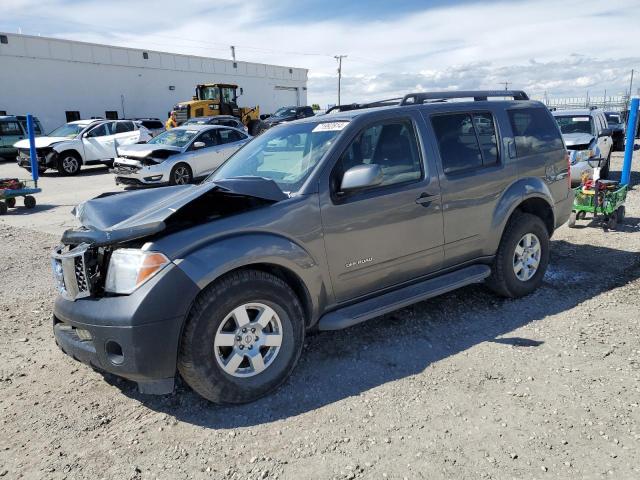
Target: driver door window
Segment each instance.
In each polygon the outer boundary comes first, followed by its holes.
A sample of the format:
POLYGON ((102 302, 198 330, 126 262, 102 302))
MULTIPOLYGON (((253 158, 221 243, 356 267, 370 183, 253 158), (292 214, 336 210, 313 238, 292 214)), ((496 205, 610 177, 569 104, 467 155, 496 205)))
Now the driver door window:
POLYGON ((201 148, 207 148, 215 146, 218 144, 215 130, 210 130, 205 132, 204 132, 197 137, 191 147, 191 150, 198 150, 192 146, 197 142, 203 142, 206 146, 201 148))
MULTIPOLYGON (((343 173, 353 167, 364 164, 377 164, 381 167, 383 174, 383 180, 380 186, 386 186, 420 180, 422 176, 422 164, 414 130, 410 121, 403 120, 376 124, 366 128, 356 137, 340 158, 334 170, 335 180, 341 180, 343 173)), ((339 184, 334 186, 339 188, 339 184)))

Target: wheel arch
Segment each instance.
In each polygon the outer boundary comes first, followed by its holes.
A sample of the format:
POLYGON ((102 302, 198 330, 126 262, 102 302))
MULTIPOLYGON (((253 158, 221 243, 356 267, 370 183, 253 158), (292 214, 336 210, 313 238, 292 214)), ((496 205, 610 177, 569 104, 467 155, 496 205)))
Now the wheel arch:
POLYGON ((541 218, 547 228, 550 238, 555 230, 555 218, 553 198, 549 189, 542 179, 534 177, 519 180, 510 186, 503 194, 499 201, 494 213, 492 221, 492 230, 497 233, 494 238, 493 246, 497 249, 499 242, 510 219, 516 211, 533 214, 541 218))
POLYGON ((290 286, 299 299, 304 310, 306 327, 310 327, 316 323, 324 306, 327 302, 327 290, 319 265, 305 249, 287 238, 271 234, 251 234, 231 237, 209 243, 185 255, 183 259, 177 262, 181 269, 197 284, 201 291, 227 274, 241 270, 253 269, 270 273, 280 278, 290 286))
POLYGON ((82 165, 84 164, 84 160, 82 154, 74 147, 67 147, 69 148, 64 148, 60 150, 55 150, 57 153, 57 160, 61 158, 66 154, 71 154, 75 156, 79 161, 81 166, 82 165))

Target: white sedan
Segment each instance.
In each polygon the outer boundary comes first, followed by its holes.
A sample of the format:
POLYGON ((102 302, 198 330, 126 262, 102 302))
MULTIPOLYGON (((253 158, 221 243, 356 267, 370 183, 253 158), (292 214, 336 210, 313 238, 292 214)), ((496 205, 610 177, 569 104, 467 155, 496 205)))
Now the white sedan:
POLYGON ((134 145, 118 148, 119 157, 115 160, 112 172, 116 174, 116 184, 139 186, 178 185, 191 183, 210 174, 226 161, 231 155, 252 138, 239 129, 218 125, 189 125, 171 129, 155 137, 145 145, 134 145))
MULTIPOLYGON (((136 125, 133 121, 121 120, 80 120, 65 124, 51 132, 49 135, 35 138, 35 145, 39 172, 43 172, 50 168, 57 169, 62 175, 76 175, 80 170, 82 165, 98 164, 102 163, 110 165, 117 156, 117 148, 126 145, 134 144, 148 141, 152 137, 146 128, 136 125)), ((14 145, 18 152, 17 161, 20 166, 30 170, 30 148, 28 140, 21 140, 14 145)))

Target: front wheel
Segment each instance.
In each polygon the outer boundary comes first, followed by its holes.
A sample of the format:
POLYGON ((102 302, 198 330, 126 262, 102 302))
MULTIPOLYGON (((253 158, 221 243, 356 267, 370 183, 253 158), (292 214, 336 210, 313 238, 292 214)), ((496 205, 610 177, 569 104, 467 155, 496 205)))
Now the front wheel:
POLYGON ((251 402, 274 390, 288 378, 295 366, 301 353, 305 335, 303 311, 299 300, 290 287, 281 279, 268 273, 254 270, 242 270, 230 274, 215 282, 201 293, 189 314, 179 350, 178 370, 188 385, 203 397, 215 403, 232 404, 251 402))
POLYGON ((186 163, 180 163, 175 165, 171 171, 169 183, 172 185, 185 185, 193 182, 193 178, 191 169, 186 163))
POLYGON ((64 152, 58 160, 57 168, 59 173, 63 175, 70 176, 76 175, 80 171, 81 165, 81 161, 77 154, 69 152, 64 152))
POLYGON ((502 237, 492 268, 492 274, 487 280, 488 286, 498 294, 507 297, 516 298, 528 295, 537 289, 542 282, 549 260, 549 234, 543 221, 535 215, 524 213, 516 213, 509 221, 502 237))

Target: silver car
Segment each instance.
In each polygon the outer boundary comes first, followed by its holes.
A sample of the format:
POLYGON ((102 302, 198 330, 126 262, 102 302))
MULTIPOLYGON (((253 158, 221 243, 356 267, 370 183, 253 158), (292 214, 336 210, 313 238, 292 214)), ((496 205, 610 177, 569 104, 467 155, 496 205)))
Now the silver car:
POLYGON ((144 186, 188 184, 213 172, 243 145, 251 139, 245 132, 231 127, 212 125, 190 125, 175 128, 160 134, 145 144, 130 145, 118 149, 118 157, 115 161, 113 171, 117 184, 144 186))

